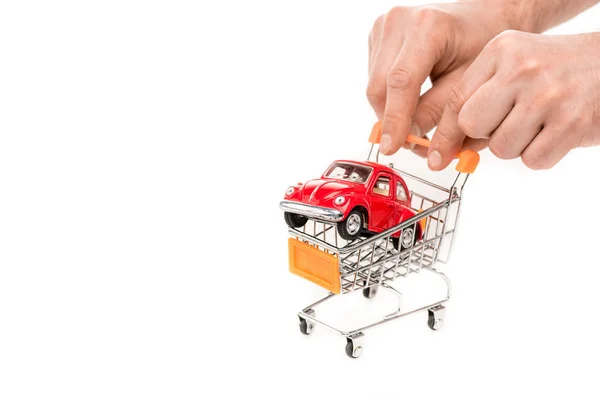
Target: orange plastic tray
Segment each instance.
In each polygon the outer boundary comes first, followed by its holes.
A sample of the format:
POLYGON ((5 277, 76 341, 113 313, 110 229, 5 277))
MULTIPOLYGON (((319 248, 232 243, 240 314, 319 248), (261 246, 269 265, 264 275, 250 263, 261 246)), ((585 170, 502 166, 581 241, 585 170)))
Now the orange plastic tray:
POLYGON ((334 256, 294 238, 289 238, 288 242, 289 246, 289 266, 290 272, 306 279, 336 294, 340 294, 340 279, 338 258, 334 256))

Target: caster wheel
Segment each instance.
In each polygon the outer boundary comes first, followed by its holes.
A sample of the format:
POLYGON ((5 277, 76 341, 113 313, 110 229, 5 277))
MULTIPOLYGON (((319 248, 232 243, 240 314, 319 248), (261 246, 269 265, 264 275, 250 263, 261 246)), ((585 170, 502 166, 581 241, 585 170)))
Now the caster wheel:
MULTIPOLYGON (((300 316, 299 317, 299 327, 302 334, 306 335, 310 335, 314 330, 315 324, 311 321, 309 321, 304 318, 300 316)), ((310 309, 305 312, 305 313, 312 316, 314 318, 315 314, 314 310, 310 309)))
POLYGON ((428 310, 428 325, 430 329, 434 330, 438 330, 442 327, 444 318, 445 311, 445 307, 441 305, 435 307, 428 310))
POLYGON ((356 350, 351 340, 348 340, 345 350, 347 356, 351 358, 358 358, 362 352, 362 348, 360 347, 359 346, 356 350))
POLYGON ((378 287, 376 286, 372 286, 372 287, 365 288, 362 292, 364 297, 367 298, 374 298, 377 293, 378 289, 378 287))
POLYGON ((351 358, 358 358, 362 354, 363 348, 363 342, 364 334, 358 332, 357 334, 347 337, 347 341, 345 349, 346 355, 351 358))

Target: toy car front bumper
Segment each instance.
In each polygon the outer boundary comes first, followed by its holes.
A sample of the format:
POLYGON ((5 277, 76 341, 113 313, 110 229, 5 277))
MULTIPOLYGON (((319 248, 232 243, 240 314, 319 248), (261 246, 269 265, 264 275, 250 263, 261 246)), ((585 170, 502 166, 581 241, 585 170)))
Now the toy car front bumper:
POLYGON ((283 211, 301 215, 316 220, 326 222, 340 222, 345 217, 341 211, 334 209, 316 206, 308 205, 302 203, 290 201, 281 201, 280 207, 283 211))

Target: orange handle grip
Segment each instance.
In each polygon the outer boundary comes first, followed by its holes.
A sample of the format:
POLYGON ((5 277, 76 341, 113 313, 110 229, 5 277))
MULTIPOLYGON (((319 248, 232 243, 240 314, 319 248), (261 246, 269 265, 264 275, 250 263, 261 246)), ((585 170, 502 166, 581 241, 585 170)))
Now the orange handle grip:
MULTIPOLYGON (((480 157, 478 153, 472 150, 466 150, 461 152, 460 152, 455 156, 459 161, 456 167, 456 170, 463 173, 474 173, 480 161, 480 157)), ((381 120, 374 125, 369 138, 369 143, 376 144, 380 143, 381 137, 381 120)), ((427 139, 409 135, 407 139, 408 142, 425 147, 430 147, 430 141, 427 139)))

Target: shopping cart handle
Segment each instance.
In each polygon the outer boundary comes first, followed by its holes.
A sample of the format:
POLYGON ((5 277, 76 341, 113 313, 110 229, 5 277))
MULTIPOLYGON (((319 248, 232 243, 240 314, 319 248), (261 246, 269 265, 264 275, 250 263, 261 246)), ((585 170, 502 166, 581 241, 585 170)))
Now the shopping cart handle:
MULTIPOLYGON (((480 157, 478 153, 472 150, 465 150, 458 153, 455 158, 459 160, 456 166, 456 170, 463 173, 474 173, 480 160, 480 157)), ((381 126, 381 120, 380 122, 375 123, 368 141, 373 144, 378 144, 380 143, 382 131, 381 126)), ((430 147, 430 141, 427 139, 409 135, 406 142, 408 142, 425 147, 430 147)))

